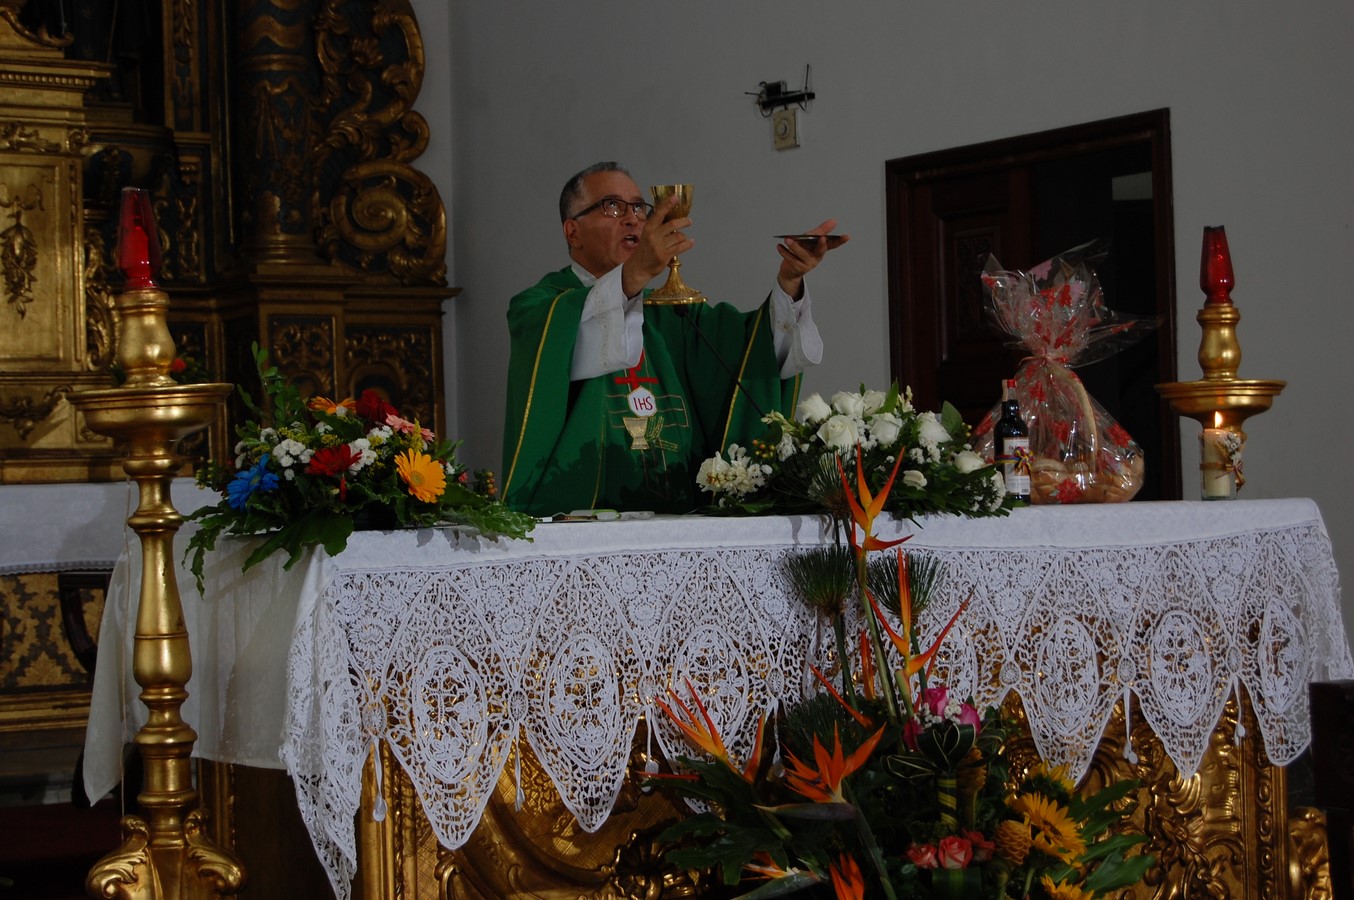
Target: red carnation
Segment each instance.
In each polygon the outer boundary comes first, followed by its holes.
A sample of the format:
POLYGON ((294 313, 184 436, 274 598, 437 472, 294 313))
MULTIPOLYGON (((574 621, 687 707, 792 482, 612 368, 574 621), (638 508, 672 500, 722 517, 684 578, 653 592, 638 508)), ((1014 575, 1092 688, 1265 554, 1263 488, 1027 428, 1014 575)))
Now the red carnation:
POLYGON ((383 398, 376 390, 368 388, 364 390, 356 402, 355 411, 359 416, 376 425, 386 425, 388 416, 394 415, 398 417, 398 411, 383 398))

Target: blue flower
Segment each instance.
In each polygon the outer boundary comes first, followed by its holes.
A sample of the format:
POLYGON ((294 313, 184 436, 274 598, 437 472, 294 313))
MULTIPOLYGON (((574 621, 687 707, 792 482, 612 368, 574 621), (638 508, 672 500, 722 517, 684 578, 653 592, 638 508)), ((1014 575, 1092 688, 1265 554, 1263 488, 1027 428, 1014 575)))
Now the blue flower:
POLYGON ((253 467, 240 471, 227 485, 227 498, 230 506, 237 510, 243 510, 250 496, 256 491, 271 491, 277 489, 279 482, 277 475, 267 471, 269 456, 264 456, 253 467))

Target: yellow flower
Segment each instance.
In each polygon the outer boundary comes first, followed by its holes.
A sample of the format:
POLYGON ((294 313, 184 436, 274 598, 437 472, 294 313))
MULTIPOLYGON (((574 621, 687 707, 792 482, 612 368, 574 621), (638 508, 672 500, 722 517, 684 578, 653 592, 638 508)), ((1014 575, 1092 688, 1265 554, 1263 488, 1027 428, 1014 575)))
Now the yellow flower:
POLYGON ((1092 900, 1094 893, 1082 889, 1079 885, 1065 883, 1055 884, 1048 875, 1042 875, 1040 879, 1040 883, 1050 900, 1092 900))
POLYGON ((1015 812, 1028 818, 1032 831, 1033 847, 1071 865, 1086 849, 1084 840, 1081 836, 1077 825, 1072 819, 1067 809, 1039 793, 1026 793, 1018 796, 1009 804, 1015 812))
POLYGON ((1048 780, 1070 795, 1074 792, 1075 786, 1069 776, 1069 767, 1066 763, 1055 766, 1049 766, 1047 762, 1040 760, 1030 771, 1026 781, 1043 777, 1048 780))
POLYGON ((988 768, 984 761, 981 751, 977 747, 973 747, 960 764, 956 772, 957 786, 961 795, 966 796, 976 796, 986 784, 988 776, 988 768))
POLYGON ((1018 866, 1023 863, 1032 845, 1032 838, 1028 821, 1004 820, 997 825, 993 836, 997 854, 1013 866, 1018 866))
POLYGON ((402 480, 408 485, 410 494, 417 500, 430 503, 436 502, 444 492, 446 487, 445 473, 440 464, 436 462, 428 455, 411 449, 399 455, 396 459, 397 470, 402 480))

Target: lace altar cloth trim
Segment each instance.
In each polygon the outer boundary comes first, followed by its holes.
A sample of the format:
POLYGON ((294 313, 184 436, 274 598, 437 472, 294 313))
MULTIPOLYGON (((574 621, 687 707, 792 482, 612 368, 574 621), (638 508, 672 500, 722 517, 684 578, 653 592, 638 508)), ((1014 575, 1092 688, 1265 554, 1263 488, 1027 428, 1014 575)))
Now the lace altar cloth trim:
MULTIPOLYGON (((812 691, 809 661, 831 664, 830 631, 789 594, 782 566, 796 548, 831 539, 815 519, 781 519, 779 532, 705 519, 655 548, 640 527, 587 535, 593 550, 541 541, 539 552, 464 553, 450 565, 406 565, 407 554, 355 548, 338 560, 317 602, 300 612, 289 665, 288 709, 282 756, 296 780, 303 815, 341 897, 356 868, 354 833, 362 762, 377 742, 386 741, 413 782, 440 843, 453 849, 468 840, 518 740, 527 740, 583 829, 594 832, 607 817, 621 785, 637 720, 645 715, 666 758, 691 752, 652 701, 670 685, 694 684, 736 759, 747 753, 759 715, 812 691)), ((1195 771, 1229 695, 1243 685, 1253 705, 1269 760, 1284 765, 1309 742, 1306 684, 1311 680, 1354 675, 1340 615, 1338 582, 1326 532, 1313 503, 1261 500, 1243 517, 1241 504, 1228 504, 1231 526, 1214 504, 1131 504, 1108 511, 1022 510, 1006 521, 925 520, 921 529, 898 522, 897 533, 917 532, 908 549, 934 555, 946 565, 940 591, 922 623, 934 631, 970 593, 974 600, 944 645, 938 676, 986 706, 1018 692, 1042 756, 1084 773, 1116 702, 1132 694, 1182 775, 1195 771)))

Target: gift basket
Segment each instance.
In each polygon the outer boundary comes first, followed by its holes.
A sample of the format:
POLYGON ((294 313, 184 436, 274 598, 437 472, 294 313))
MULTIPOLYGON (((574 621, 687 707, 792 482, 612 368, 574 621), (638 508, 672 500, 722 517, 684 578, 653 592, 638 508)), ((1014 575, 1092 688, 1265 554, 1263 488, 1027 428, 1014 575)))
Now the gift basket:
MULTIPOLYGON (((1032 503, 1124 502, 1132 498, 1143 484, 1143 452, 1125 429, 1090 396, 1073 368, 1104 359, 1126 347, 1154 325, 1150 319, 1120 315, 1107 308, 1093 264, 1104 257, 1104 243, 1096 242, 1068 250, 1026 272, 1004 270, 990 255, 981 278, 997 325, 1028 353, 1015 372, 1014 394, 1030 435, 1030 494, 1032 503)), ((988 460, 994 459, 993 427, 1001 415, 1000 404, 990 411, 974 432, 974 450, 988 460)))

